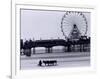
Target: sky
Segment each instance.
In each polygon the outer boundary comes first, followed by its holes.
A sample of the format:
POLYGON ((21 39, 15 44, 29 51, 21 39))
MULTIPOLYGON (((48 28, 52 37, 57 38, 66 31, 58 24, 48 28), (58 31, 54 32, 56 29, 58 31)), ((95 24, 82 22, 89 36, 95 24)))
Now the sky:
MULTIPOLYGON (((54 11, 38 10, 34 10, 30 9, 32 10, 28 9, 30 10, 25 9, 21 9, 21 39, 25 40, 25 39, 27 40, 32 39, 36 40, 43 39, 55 39, 59 38, 61 39, 65 39, 65 37, 64 37, 62 32, 61 31, 61 24, 62 18, 66 12, 62 11, 54 11)), ((84 11, 83 15, 84 14, 87 20, 88 24, 88 28, 87 35, 90 36, 90 13, 85 13, 84 11)), ((66 31, 68 30, 70 29, 66 29, 66 31)))

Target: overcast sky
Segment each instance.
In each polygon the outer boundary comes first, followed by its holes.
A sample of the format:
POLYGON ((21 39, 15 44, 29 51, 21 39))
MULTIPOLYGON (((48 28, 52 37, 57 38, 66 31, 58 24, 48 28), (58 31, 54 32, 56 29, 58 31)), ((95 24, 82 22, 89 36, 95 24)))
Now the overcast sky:
MULTIPOLYGON (((42 39, 52 39, 50 38, 54 39, 59 38, 57 37, 64 39, 64 37, 61 31, 61 20, 63 16, 66 12, 56 11, 47 11, 31 10, 21 10, 21 39, 31 39, 35 38, 33 39, 38 40, 41 38, 42 39)), ((89 37, 90 33, 90 13, 83 13, 85 16, 87 20, 88 24, 88 30, 87 34, 89 37)))

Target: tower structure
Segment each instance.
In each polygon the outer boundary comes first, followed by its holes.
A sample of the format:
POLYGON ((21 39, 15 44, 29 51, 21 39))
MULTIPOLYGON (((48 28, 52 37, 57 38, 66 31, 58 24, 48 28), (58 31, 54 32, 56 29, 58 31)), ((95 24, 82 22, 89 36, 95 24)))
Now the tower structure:
POLYGON ((73 24, 73 27, 69 35, 69 39, 73 41, 75 41, 79 40, 79 39, 81 36, 81 34, 76 24, 73 24))

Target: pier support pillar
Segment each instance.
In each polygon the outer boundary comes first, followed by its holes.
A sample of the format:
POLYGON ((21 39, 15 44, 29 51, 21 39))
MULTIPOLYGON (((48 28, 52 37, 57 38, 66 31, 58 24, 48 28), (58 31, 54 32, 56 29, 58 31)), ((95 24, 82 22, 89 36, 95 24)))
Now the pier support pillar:
POLYGON ((46 46, 46 53, 52 53, 52 47, 48 47, 48 49, 46 46))
POLYGON ((33 49, 33 54, 35 54, 35 46, 33 49))
POLYGON ((65 46, 64 45, 63 52, 67 52, 67 47, 65 46))
POLYGON ((71 45, 66 46, 68 47, 67 52, 71 52, 71 45))

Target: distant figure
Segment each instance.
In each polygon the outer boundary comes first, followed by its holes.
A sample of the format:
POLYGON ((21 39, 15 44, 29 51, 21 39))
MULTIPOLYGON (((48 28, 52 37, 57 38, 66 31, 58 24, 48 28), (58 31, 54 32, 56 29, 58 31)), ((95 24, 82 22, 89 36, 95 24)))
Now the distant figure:
POLYGON ((42 66, 42 61, 40 60, 38 65, 41 66, 42 66))

